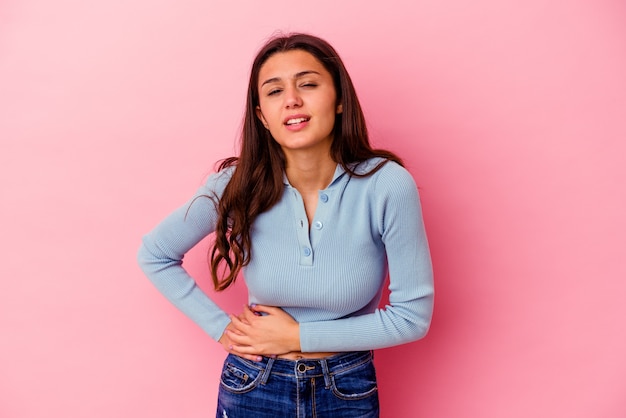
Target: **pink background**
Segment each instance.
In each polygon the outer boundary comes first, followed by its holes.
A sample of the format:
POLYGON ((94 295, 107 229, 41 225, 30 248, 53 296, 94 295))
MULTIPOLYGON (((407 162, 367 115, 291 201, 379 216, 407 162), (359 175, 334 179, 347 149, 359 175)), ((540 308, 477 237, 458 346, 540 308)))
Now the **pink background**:
MULTIPOLYGON (((327 39, 340 51, 355 81, 376 144, 401 153, 420 186, 436 275, 436 310, 430 334, 423 341, 377 352, 383 417, 471 418, 560 417, 625 417, 626 413, 626 5, 622 0, 330 1, 304 3, 276 1, 72 0, 5 0, 0 3, 0 222, 2 259, 0 267, 0 417, 212 417, 223 350, 167 302, 141 274, 134 258, 142 235, 195 191, 217 159, 232 155, 241 117, 249 65, 256 50, 275 29, 309 31, 327 39)), ((203 245, 187 258, 187 266, 208 289, 203 245)), ((217 297, 226 310, 235 311, 245 302, 242 285, 217 297)))

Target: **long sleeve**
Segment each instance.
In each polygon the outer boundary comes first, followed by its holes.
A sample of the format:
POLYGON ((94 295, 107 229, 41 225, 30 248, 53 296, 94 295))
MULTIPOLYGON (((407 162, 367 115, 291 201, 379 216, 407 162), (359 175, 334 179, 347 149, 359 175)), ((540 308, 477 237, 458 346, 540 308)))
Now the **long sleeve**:
POLYGON ((385 249, 389 272, 389 305, 382 309, 376 309, 372 312, 340 319, 300 323, 301 348, 304 352, 368 350, 398 345, 422 338, 428 331, 432 314, 434 293, 432 266, 422 215, 422 211, 417 189, 411 176, 406 170, 394 164, 389 163, 377 173, 373 193, 374 205, 370 216, 374 216, 385 249))
MULTIPOLYGON (((351 177, 338 166, 333 180, 327 189, 319 191, 319 202, 311 228, 308 224, 302 198, 287 182, 282 197, 272 208, 256 217, 251 230, 251 261, 243 270, 249 293, 249 302, 281 307, 299 322, 302 352, 367 350, 397 345, 422 338, 428 330, 433 308, 433 281, 432 268, 417 188, 410 174, 399 165, 388 161, 377 173, 364 177, 351 177), (390 304, 381 310, 378 306, 387 274, 389 274, 390 304)), ((139 263, 153 284, 176 306, 217 341, 230 321, 228 317, 196 284, 181 265, 184 254, 215 229, 217 215, 214 203, 221 195, 232 174, 230 169, 210 177, 191 200, 169 216, 144 238, 139 254, 139 263)), ((365 172, 380 160, 369 160, 361 167, 365 172)))
POLYGON ((215 229, 217 217, 214 199, 221 194, 230 176, 227 170, 211 176, 208 180, 187 203, 173 212, 144 237, 138 253, 138 263, 149 279, 164 296, 196 323, 215 340, 219 339, 230 321, 227 315, 199 288, 194 280, 182 266, 182 260, 187 252, 215 229))

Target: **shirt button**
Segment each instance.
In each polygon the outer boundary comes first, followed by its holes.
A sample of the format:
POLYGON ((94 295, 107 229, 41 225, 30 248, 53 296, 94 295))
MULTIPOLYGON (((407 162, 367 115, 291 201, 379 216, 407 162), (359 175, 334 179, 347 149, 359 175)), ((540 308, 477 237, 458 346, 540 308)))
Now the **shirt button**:
POLYGON ((320 198, 323 203, 326 203, 327 202, 329 198, 327 194, 323 193, 321 195, 320 193, 320 198))
POLYGON ((315 229, 319 230, 323 228, 323 223, 319 221, 316 221, 313 226, 314 226, 315 229))
POLYGON ((303 254, 308 257, 309 256, 311 255, 311 249, 307 247, 304 247, 303 250, 303 254))

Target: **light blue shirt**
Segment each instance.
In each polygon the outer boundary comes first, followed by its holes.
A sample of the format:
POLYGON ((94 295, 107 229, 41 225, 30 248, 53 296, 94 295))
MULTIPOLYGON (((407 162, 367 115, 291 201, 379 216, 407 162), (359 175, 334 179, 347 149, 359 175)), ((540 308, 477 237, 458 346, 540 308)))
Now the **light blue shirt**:
MULTIPOLYGON (((303 352, 335 352, 377 349, 413 341, 426 335, 431 319, 433 304, 433 284, 432 267, 417 188, 410 174, 396 163, 388 162, 378 172, 366 177, 352 177, 338 165, 331 184, 319 193, 318 205, 313 220, 309 226, 301 195, 286 179, 282 198, 269 210, 258 216, 251 229, 251 262, 242 270, 249 292, 249 302, 281 307, 300 323, 300 344, 303 352), (382 309, 378 308, 387 275, 389 275, 389 305, 382 309)), ((213 202, 205 196, 220 196, 234 169, 229 168, 211 176, 188 202, 169 216, 144 238, 138 256, 140 265, 148 277, 165 296, 217 341, 230 321, 228 317, 196 284, 181 265, 184 254, 215 229, 217 214, 213 202)), ((358 174, 370 171, 381 159, 372 159, 360 164, 356 170, 358 174)))

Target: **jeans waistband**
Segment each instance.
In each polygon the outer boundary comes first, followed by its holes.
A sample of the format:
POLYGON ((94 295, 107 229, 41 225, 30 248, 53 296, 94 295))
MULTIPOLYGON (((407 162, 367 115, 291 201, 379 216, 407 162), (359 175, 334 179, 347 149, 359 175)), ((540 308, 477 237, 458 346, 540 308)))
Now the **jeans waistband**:
POLYGON ((262 361, 258 362, 250 362, 240 359, 253 367, 264 370, 261 380, 261 384, 265 384, 271 374, 275 374, 294 377, 298 379, 304 379, 323 376, 326 386, 331 385, 331 377, 373 360, 373 351, 362 351, 360 352, 353 352, 343 353, 328 357, 317 359, 301 359, 297 360, 279 359, 264 357, 262 361))

